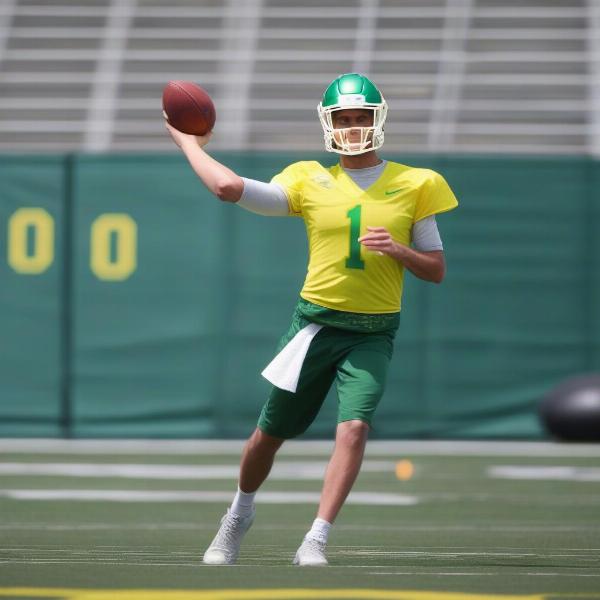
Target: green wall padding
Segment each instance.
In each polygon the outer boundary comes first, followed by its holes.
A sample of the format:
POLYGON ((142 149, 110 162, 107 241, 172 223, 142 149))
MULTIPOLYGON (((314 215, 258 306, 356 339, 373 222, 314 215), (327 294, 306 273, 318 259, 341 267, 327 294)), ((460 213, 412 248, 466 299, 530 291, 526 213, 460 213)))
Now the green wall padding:
MULTIPOLYGON (((68 157, 0 157, 0 225, 7 241, 0 269, 0 325, 3 359, 0 365, 0 435, 103 437, 243 437, 250 434, 270 386, 259 374, 271 359, 279 337, 286 329, 305 274, 307 247, 302 220, 260 217, 215 199, 202 186, 182 157, 173 155, 95 155, 68 157), (53 264, 40 274, 17 273, 8 261, 9 221, 19 208, 44 208, 55 220, 53 264)), ((585 158, 467 157, 451 156, 385 157, 392 160, 436 169, 444 175, 460 200, 460 209, 437 217, 449 266, 446 280, 439 287, 407 276, 402 318, 387 390, 377 413, 372 437, 469 438, 543 438, 535 407, 545 392, 568 376, 600 370, 600 202, 600 162, 585 158)), ((267 181, 291 161, 313 158, 331 163, 336 157, 231 153, 214 155, 242 175, 267 181)), ((330 437, 335 427, 336 398, 333 392, 306 437, 330 437)), ((28 228, 23 252, 36 255, 36 229, 28 228)))
POLYGON ((61 157, 24 158, 18 157, 1 157, 0 162, 0 227, 2 243, 2 258, 0 268, 0 435, 13 435, 56 436, 60 434, 62 417, 61 396, 63 381, 62 308, 64 299, 63 288, 63 234, 65 197, 67 193, 65 163, 61 157), (29 207, 37 209, 29 212, 34 221, 27 218, 23 210, 29 207), (31 269, 38 272, 29 275, 31 269))

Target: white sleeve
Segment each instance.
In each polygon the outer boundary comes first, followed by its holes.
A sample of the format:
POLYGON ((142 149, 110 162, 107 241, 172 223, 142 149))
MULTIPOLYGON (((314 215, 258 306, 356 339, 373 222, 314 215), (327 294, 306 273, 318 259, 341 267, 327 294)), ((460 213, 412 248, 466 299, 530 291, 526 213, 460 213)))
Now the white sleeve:
POLYGON ((244 185, 242 196, 236 204, 242 208, 255 213, 267 216, 289 216, 289 207, 287 195, 282 187, 275 183, 267 183, 242 177, 244 185))
POLYGON ((412 233, 412 244, 415 250, 423 252, 443 250, 443 244, 436 224, 435 215, 431 215, 414 223, 412 233))

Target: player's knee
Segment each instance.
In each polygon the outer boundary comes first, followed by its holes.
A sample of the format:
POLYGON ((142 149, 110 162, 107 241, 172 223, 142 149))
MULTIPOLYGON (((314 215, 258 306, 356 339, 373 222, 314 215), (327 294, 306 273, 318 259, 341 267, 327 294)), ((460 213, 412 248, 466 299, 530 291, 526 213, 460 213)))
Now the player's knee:
POLYGON ((286 439, 270 435, 257 428, 254 432, 249 441, 249 445, 255 450, 259 452, 276 452, 286 439))
POLYGON ((344 421, 338 425, 337 439, 337 443, 341 443, 347 447, 352 448, 359 448, 363 446, 368 436, 370 427, 369 424, 361 420, 353 419, 354 420, 344 421))

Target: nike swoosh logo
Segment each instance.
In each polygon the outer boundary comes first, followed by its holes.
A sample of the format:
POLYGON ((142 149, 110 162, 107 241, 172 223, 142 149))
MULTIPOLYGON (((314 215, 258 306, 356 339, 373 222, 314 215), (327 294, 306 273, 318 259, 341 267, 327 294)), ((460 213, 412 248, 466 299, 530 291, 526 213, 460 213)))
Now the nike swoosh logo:
POLYGON ((400 188, 398 189, 389 191, 385 191, 385 195, 391 195, 396 194, 406 189, 407 188, 400 188))

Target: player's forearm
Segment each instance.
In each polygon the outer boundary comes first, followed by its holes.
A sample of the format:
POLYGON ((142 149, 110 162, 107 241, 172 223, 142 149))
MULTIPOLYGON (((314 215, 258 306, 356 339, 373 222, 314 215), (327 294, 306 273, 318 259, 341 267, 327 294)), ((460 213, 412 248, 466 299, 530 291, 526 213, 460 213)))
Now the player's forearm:
POLYGON ((230 202, 237 202, 240 198, 242 194, 244 186, 242 179, 237 174, 227 167, 214 159, 209 155, 194 141, 190 141, 183 144, 181 148, 193 169, 198 176, 212 193, 222 200, 230 202))
POLYGON ((389 254, 401 263, 418 278, 435 283, 441 283, 445 275, 445 264, 443 252, 439 251, 427 252, 420 252, 402 244, 396 243, 393 251, 389 254))

